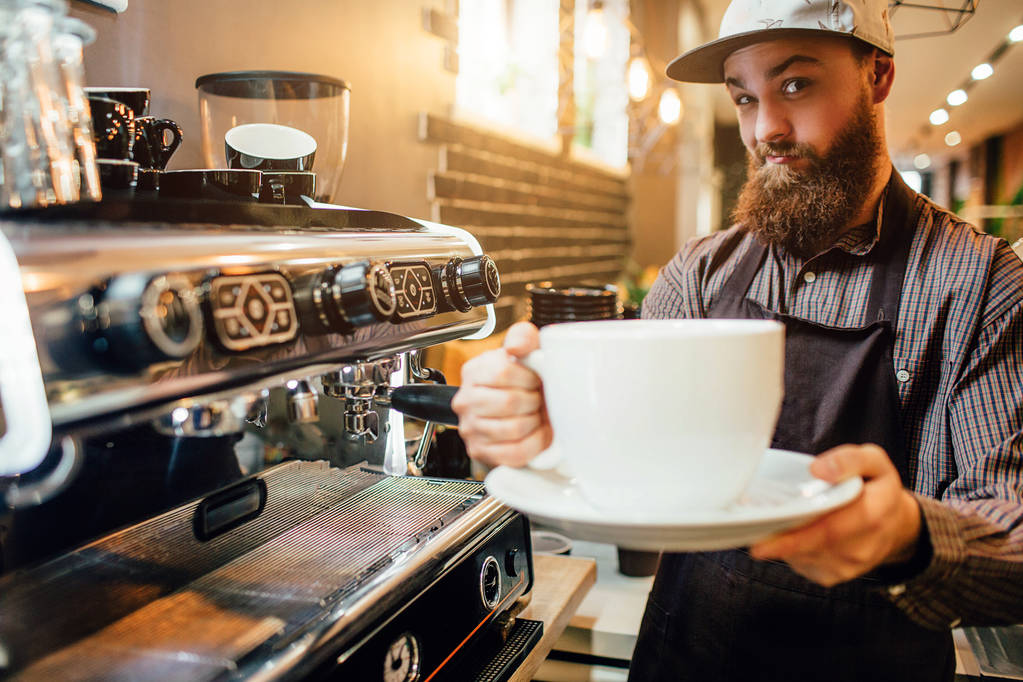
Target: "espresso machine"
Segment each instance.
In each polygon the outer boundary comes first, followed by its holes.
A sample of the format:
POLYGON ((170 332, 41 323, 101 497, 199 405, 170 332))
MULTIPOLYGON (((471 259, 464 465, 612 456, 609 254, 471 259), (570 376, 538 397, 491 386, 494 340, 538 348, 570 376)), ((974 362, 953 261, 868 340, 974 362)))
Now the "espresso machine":
POLYGON ((450 340, 486 336, 494 328, 493 303, 501 290, 497 268, 471 235, 459 229, 369 210, 138 199, 0 213, 0 446, 0 678, 39 679, 225 680, 230 679, 505 680, 540 637, 543 624, 517 617, 534 580, 528 521, 488 496, 480 481, 422 476, 431 428, 417 442, 406 436, 406 417, 395 409, 404 393, 416 388, 443 391, 443 375, 420 362, 422 349, 450 340))

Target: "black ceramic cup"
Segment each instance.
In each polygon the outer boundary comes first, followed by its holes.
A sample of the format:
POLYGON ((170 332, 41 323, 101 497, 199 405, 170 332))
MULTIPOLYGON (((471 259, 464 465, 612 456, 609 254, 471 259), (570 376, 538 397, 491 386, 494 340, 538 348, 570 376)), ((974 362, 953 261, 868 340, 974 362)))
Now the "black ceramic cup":
POLYGON ((163 170, 182 141, 182 131, 176 122, 168 119, 163 119, 147 116, 135 117, 135 130, 132 154, 132 159, 140 164, 144 168, 163 170))
POLYGON ((101 97, 118 101, 131 108, 136 117, 148 116, 149 112, 151 94, 149 88, 119 87, 85 87, 84 91, 88 97, 101 97))
POLYGON ((163 171, 159 177, 159 198, 203 199, 223 201, 255 201, 260 189, 261 172, 257 171, 238 169, 198 169, 188 170, 163 171))
POLYGON ((304 205, 306 203, 300 198, 304 196, 313 197, 315 192, 315 173, 296 171, 262 171, 261 185, 259 195, 259 201, 263 203, 304 205))
POLYGON ((159 179, 163 171, 150 168, 143 168, 139 167, 136 188, 136 193, 145 192, 156 192, 159 188, 159 179))
POLYGON ((121 160, 130 160, 135 133, 134 122, 134 114, 131 108, 119 101, 101 97, 88 97, 93 123, 93 134, 98 158, 121 160))
POLYGON ((99 170, 100 184, 105 197, 130 195, 134 193, 136 186, 139 168, 137 163, 128 160, 118 159, 97 159, 97 165, 99 170))
POLYGON ((310 171, 314 162, 317 145, 315 138, 301 130, 293 127, 275 124, 256 123, 239 125, 227 131, 225 135, 225 157, 230 168, 263 170, 310 171))

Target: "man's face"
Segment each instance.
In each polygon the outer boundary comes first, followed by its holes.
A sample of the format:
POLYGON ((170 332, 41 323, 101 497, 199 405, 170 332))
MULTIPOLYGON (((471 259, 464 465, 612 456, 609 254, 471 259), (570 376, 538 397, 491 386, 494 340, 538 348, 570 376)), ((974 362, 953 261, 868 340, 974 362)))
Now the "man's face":
POLYGON ((801 146, 821 157, 827 154, 836 138, 849 123, 861 100, 866 85, 863 67, 853 54, 848 44, 842 39, 810 37, 801 39, 785 39, 766 41, 740 50, 729 56, 724 65, 725 80, 729 94, 736 107, 742 139, 758 166, 764 164, 780 171, 802 171, 809 167, 811 161, 798 153, 786 153, 786 148, 793 145, 801 146))
POLYGON ((826 249, 866 205, 879 170, 883 144, 866 65, 854 56, 849 43, 831 37, 794 40, 775 40, 755 45, 730 55, 724 66, 727 86, 738 111, 741 133, 750 157, 747 180, 740 193, 733 217, 768 243, 780 245, 805 258, 826 249))

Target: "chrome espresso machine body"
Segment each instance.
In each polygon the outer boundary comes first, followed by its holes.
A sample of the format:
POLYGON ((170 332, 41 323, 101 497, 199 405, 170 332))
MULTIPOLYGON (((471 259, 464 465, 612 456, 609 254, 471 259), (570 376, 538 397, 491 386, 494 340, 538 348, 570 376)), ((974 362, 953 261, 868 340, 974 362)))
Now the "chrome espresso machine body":
POLYGON ((426 448, 405 436, 403 416, 391 408, 391 396, 407 384, 444 378, 419 364, 418 351, 432 344, 490 333, 499 282, 496 267, 466 231, 374 211, 153 200, 65 207, 0 216, 0 408, 0 552, 0 677, 19 679, 346 679, 361 680, 504 679, 540 636, 541 624, 514 617, 533 583, 528 521, 488 497, 480 482, 419 476, 426 448))

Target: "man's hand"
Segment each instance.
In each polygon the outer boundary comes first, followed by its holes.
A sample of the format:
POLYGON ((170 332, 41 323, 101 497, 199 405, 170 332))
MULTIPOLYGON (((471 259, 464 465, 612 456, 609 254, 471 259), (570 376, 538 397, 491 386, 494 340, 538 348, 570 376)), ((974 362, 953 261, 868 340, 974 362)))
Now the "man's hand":
POLYGON ((858 577, 885 563, 908 561, 913 555, 921 530, 919 506, 913 496, 902 487, 899 474, 883 449, 875 445, 843 445, 817 456, 809 469, 814 476, 834 483, 859 474, 864 480, 863 489, 859 497, 848 505, 819 518, 800 528, 774 536, 753 546, 750 553, 756 558, 784 560, 796 572, 826 587, 858 577))
POLYGON ((523 322, 509 327, 503 348, 482 354, 467 362, 462 368, 462 385, 452 401, 452 408, 459 417, 459 432, 471 457, 491 466, 502 465, 522 466, 550 445, 552 434, 544 405, 540 377, 517 361, 539 347, 538 329, 531 324, 523 322))

